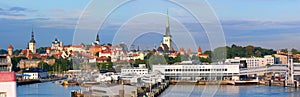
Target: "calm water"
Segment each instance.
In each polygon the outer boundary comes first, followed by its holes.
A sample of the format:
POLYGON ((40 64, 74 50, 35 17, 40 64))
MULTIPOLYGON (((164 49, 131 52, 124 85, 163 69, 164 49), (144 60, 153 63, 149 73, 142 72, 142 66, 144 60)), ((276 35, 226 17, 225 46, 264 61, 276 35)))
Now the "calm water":
MULTIPOLYGON (((213 95, 217 97, 264 97, 268 96, 279 97, 300 97, 300 88, 298 89, 292 88, 286 87, 288 88, 281 87, 271 86, 273 87, 265 86, 232 86, 228 85, 218 86, 205 86, 183 85, 172 85, 160 96, 165 97, 200 97, 202 94, 204 97, 213 95)), ((64 87, 61 85, 54 84, 50 82, 45 82, 47 83, 42 83, 27 85, 19 86, 17 87, 18 93, 18 97, 70 97, 70 91, 73 90, 79 90, 84 88, 82 88, 77 86, 69 87, 64 87)))
POLYGON ((213 86, 209 85, 205 86, 206 85, 201 86, 187 85, 172 85, 160 96, 163 97, 200 97, 201 95, 204 97, 210 96, 221 97, 271 97, 269 96, 276 97, 300 97, 300 89, 287 87, 273 86, 272 87, 266 86, 235 86, 227 85, 213 86))
POLYGON ((79 86, 65 87, 61 85, 55 84, 51 82, 44 82, 46 83, 41 83, 26 85, 18 86, 17 89, 17 93, 18 97, 70 97, 71 95, 71 90, 80 90, 81 88, 79 86))

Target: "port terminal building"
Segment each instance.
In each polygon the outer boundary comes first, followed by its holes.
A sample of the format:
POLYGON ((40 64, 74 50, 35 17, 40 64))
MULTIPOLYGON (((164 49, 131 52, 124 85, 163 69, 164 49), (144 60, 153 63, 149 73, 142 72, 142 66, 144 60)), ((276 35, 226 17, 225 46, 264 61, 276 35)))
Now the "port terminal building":
POLYGON ((158 71, 162 72, 165 76, 167 80, 195 80, 199 81, 204 80, 234 80, 239 78, 238 76, 240 72, 239 65, 152 65, 152 71, 158 71))

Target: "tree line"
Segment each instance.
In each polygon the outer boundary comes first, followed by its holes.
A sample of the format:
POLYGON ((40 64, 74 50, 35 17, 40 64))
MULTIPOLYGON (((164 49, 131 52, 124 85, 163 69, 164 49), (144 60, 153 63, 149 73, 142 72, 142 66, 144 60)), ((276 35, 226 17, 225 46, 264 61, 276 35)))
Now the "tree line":
POLYGON ((232 46, 220 47, 213 50, 215 51, 211 52, 210 56, 216 57, 214 56, 220 56, 220 54, 223 54, 222 58, 223 57, 229 58, 240 57, 253 57, 251 56, 258 57, 262 57, 266 55, 269 55, 276 54, 276 51, 272 49, 268 49, 260 47, 257 47, 250 45, 244 47, 242 46, 238 46, 234 44, 232 46))

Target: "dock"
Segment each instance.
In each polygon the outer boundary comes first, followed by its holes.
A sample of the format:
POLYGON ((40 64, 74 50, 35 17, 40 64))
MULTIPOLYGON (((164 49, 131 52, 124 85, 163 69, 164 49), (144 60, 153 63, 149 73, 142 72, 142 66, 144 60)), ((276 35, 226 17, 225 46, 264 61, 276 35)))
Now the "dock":
POLYGON ((178 81, 179 80, 172 80, 169 82, 173 85, 176 85, 178 83, 182 84, 186 84, 191 85, 189 84, 200 85, 235 85, 235 81, 228 80, 218 81, 193 81, 185 80, 187 81, 182 80, 178 81))
MULTIPOLYGON (((100 94, 95 92, 91 92, 91 90, 75 90, 71 91, 71 97, 88 97, 96 95, 94 94, 96 93, 99 97, 99 95, 102 96, 125 97, 145 97, 143 96, 152 97, 157 97, 162 93, 169 87, 170 83, 169 81, 165 81, 167 82, 160 83, 158 82, 154 84, 150 85, 142 86, 138 86, 136 87, 136 91, 132 91, 129 89, 125 89, 119 88, 117 88, 121 90, 115 90, 118 91, 117 95, 110 95, 100 94), (129 94, 127 93, 130 92, 129 94)), ((129 87, 131 85, 123 85, 123 88, 125 87, 129 87)), ((106 89, 102 88, 104 90, 97 90, 104 92, 105 90, 106 89)), ((113 85, 112 87, 114 87, 113 85)))
POLYGON ((61 80, 66 79, 64 78, 54 78, 50 79, 40 79, 26 80, 19 80, 17 81, 17 85, 25 85, 38 83, 47 82, 61 80))
POLYGON ((148 97, 157 97, 162 93, 169 87, 170 83, 170 81, 167 81, 163 83, 157 83, 150 86, 152 87, 148 86, 144 87, 140 87, 138 88, 138 92, 137 97, 143 97, 145 95, 148 97))

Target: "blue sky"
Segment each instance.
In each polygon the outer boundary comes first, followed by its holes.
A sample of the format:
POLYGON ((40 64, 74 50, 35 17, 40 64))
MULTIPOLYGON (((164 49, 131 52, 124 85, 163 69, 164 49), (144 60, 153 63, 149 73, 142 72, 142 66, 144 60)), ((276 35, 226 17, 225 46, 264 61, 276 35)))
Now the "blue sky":
MULTIPOLYGON (((245 46, 246 45, 252 45, 275 49, 286 48, 295 48, 300 49, 300 17, 300 0, 216 0, 207 0, 213 10, 221 22, 224 32, 227 45, 236 44, 245 46)), ((30 39, 30 34, 33 26, 38 47, 43 46, 50 46, 52 41, 57 38, 67 44, 72 44, 74 32, 78 19, 90 1, 86 0, 75 1, 73 0, 45 0, 41 1, 31 0, 21 1, 12 0, 0 2, 0 48, 6 49, 9 44, 11 44, 17 49, 24 49, 30 39)), ((129 3, 124 4, 118 8, 109 15, 100 30, 96 29, 100 35, 100 39, 102 43, 111 43, 115 34, 119 30, 126 33, 143 30, 151 32, 140 37, 134 40, 135 45, 140 45, 141 48, 153 48, 154 45, 159 45, 162 35, 155 32, 163 32, 165 29, 165 17, 166 9, 170 10, 169 11, 172 34, 189 31, 197 46, 200 46, 205 49, 210 49, 208 38, 201 26, 190 13, 175 4, 173 4, 164 0, 153 0, 149 1, 141 0, 136 0, 129 3), (125 22, 128 29, 121 30, 119 29, 125 22), (131 19, 133 22, 126 22, 131 19), (139 17, 133 18, 138 15, 139 17), (146 14, 146 16, 140 14, 146 14)), ((85 30, 87 33, 92 32, 94 23, 97 17, 95 17, 89 20, 90 24, 86 26, 85 30)), ((93 11, 86 11, 87 15, 94 14, 98 12, 101 13, 102 7, 98 6, 99 9, 93 9, 93 11)), ((95 39, 90 37, 83 43, 90 43, 95 39)), ((191 6, 201 6, 193 4, 193 1, 187 2, 191 6)), ((194 50, 197 48, 191 48, 194 50)))

